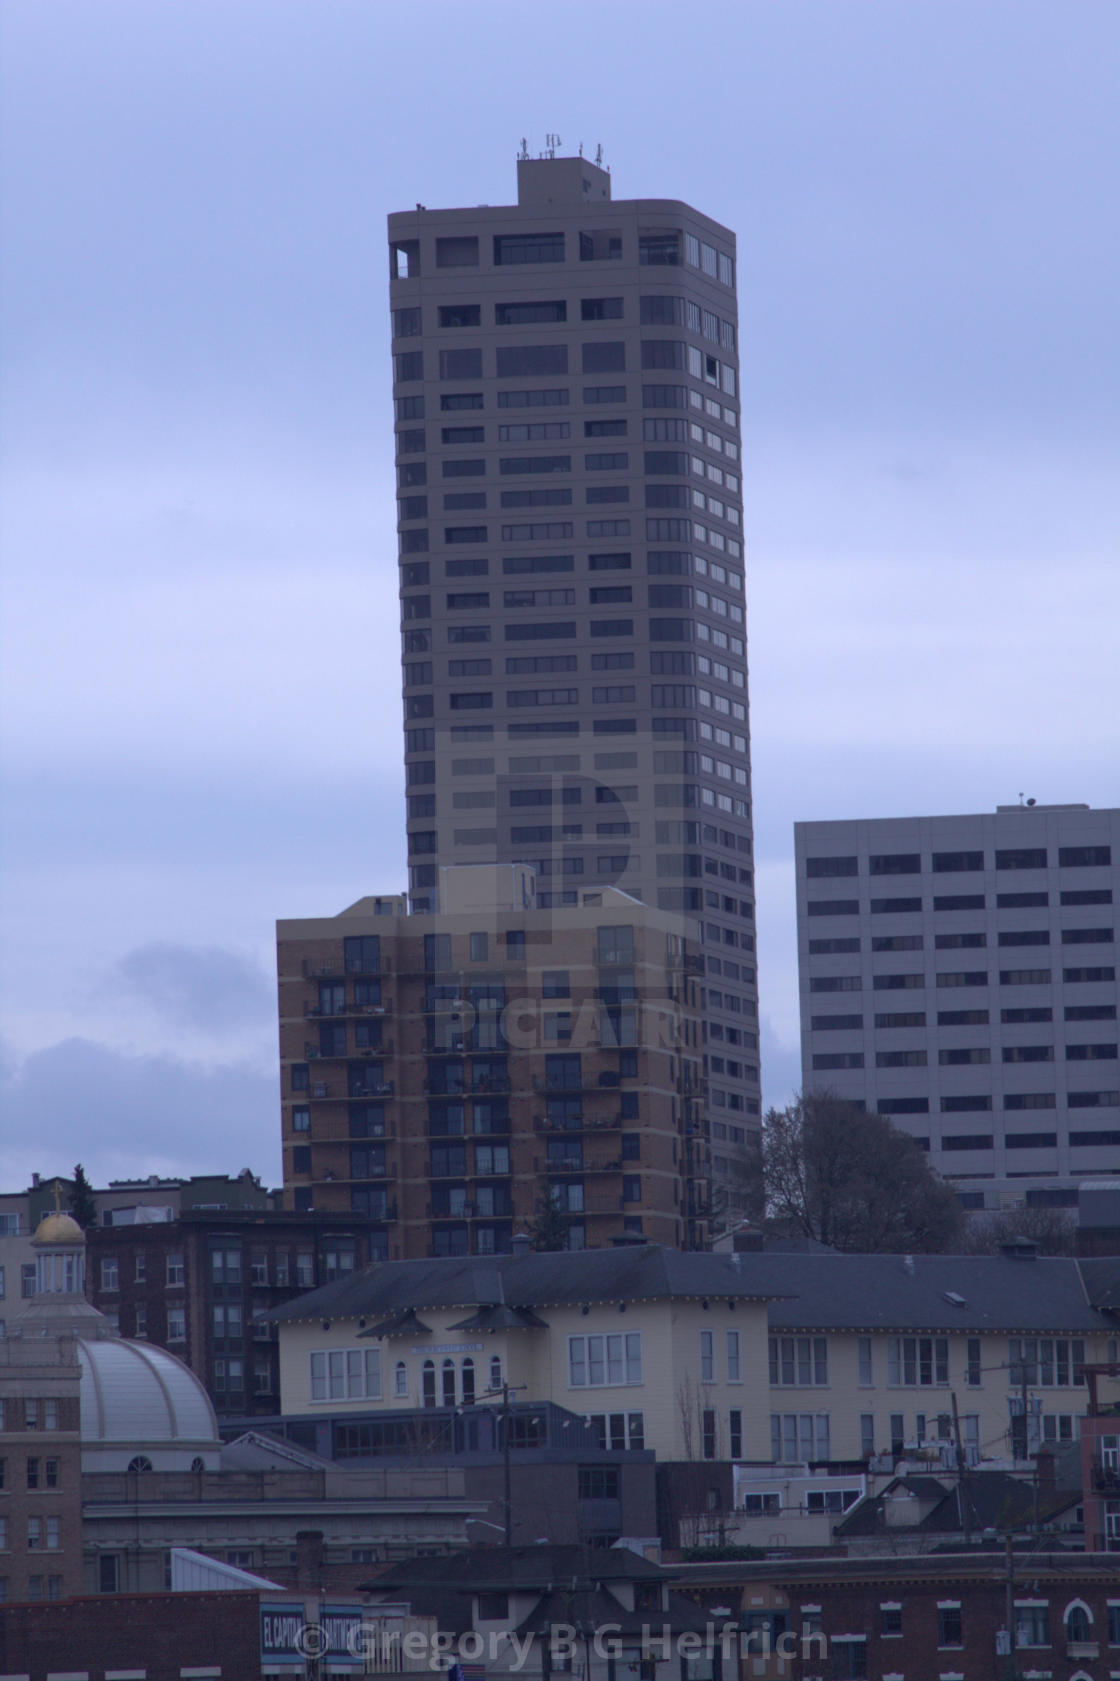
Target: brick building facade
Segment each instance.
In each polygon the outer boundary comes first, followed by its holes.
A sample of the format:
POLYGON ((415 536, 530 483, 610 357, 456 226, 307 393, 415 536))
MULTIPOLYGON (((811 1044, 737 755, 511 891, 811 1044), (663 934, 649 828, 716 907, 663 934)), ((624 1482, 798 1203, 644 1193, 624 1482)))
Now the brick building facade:
POLYGON ((583 894, 578 909, 537 909, 532 871, 510 867, 445 870, 440 916, 402 916, 397 901, 364 899, 337 917, 280 922, 278 929, 285 1202, 290 1208, 362 1215, 375 1223, 371 1259, 508 1253, 514 1232, 553 1208, 568 1248, 598 1247, 626 1233, 684 1248, 704 1246, 710 1204, 697 956, 680 933, 680 921, 609 888, 583 894))
POLYGON ((82 1577, 81 1462, 78 1352, 73 1336, 30 1340, 14 1336, 0 1340, 0 1600, 57 1600, 81 1590, 82 1577))
POLYGON ((252 1592, 142 1594, 70 1599, 59 1605, 14 1604, 0 1607, 0 1673, 38 1681, 57 1675, 99 1677, 116 1672, 150 1681, 180 1681, 184 1675, 213 1677, 213 1681, 254 1681, 261 1673, 259 1595, 252 1592))
POLYGON ((277 1410, 279 1389, 275 1331, 254 1323, 254 1316, 365 1265, 373 1253, 369 1222, 325 1211, 310 1216, 263 1209, 212 1211, 190 1208, 169 1222, 93 1228, 88 1232, 88 1288, 92 1300, 124 1337, 147 1339, 183 1359, 207 1387, 219 1416, 269 1415, 277 1410))

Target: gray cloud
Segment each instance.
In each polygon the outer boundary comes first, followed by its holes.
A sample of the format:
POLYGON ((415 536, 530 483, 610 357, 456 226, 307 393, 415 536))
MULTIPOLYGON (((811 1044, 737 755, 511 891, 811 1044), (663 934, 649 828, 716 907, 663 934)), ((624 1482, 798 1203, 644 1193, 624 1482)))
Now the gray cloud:
POLYGON ((123 994, 140 1000, 169 1022, 192 1030, 223 1031, 266 1023, 275 1010, 275 992, 268 976, 254 963, 236 953, 218 946, 192 947, 157 940, 135 949, 120 958, 111 972, 111 980, 123 994))
POLYGON ((128 1056, 88 1040, 73 1037, 38 1051, 2 1074, 4 1184, 8 1189, 28 1182, 32 1171, 50 1174, 68 1170, 80 1159, 94 1182, 107 1183, 108 1178, 239 1170, 248 1164, 270 1184, 280 1182, 278 1080, 236 1063, 214 1067, 157 1056, 128 1056))

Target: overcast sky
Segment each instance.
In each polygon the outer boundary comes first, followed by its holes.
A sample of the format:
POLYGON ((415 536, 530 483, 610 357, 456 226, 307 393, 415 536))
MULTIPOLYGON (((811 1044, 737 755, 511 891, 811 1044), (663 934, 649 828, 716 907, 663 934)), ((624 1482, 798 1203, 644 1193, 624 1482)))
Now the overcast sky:
POLYGON ((252 1167, 274 1183, 280 1170, 273 965, 274 918, 326 914, 404 882, 385 214, 398 209, 512 201, 518 144, 604 147, 617 197, 683 197, 737 230, 764 1090, 783 1103, 798 1080, 792 832, 794 819, 986 810, 1019 797, 1117 805, 1119 8, 1115 1, 741 0, 689 9, 655 0, 570 0, 563 6, 331 0, 8 0, 3 9, 2 543, 3 547, 3 1189, 82 1160, 94 1178, 252 1167))

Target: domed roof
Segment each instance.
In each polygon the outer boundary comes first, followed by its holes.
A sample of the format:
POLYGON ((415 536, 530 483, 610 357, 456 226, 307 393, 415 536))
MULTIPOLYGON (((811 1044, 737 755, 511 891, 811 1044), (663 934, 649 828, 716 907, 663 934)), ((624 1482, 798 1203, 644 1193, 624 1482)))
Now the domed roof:
POLYGON ((56 1210, 44 1216, 37 1228, 32 1239, 33 1243, 40 1246, 49 1245, 85 1245, 85 1236, 83 1230, 71 1216, 56 1210))
POLYGON ((220 1443, 215 1415, 205 1388, 188 1367, 164 1349, 146 1343, 114 1339, 89 1341, 79 1336, 81 1433, 83 1445, 122 1443, 131 1447, 215 1447, 220 1443))

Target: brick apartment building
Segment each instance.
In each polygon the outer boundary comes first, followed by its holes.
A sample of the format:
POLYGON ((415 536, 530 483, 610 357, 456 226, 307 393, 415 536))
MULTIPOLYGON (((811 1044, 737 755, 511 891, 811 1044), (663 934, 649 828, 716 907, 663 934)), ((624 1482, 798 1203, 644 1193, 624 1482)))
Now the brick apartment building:
POLYGON ((219 1210, 186 1207, 173 1221, 94 1227, 87 1232, 89 1297, 124 1337, 145 1339, 167 1349, 187 1364, 206 1386, 219 1416, 249 1416, 274 1413, 278 1407, 279 1385, 275 1331, 254 1321, 255 1316, 317 1286, 342 1277, 366 1264, 375 1249, 368 1221, 326 1211, 310 1215, 263 1208, 219 1210))
POLYGON ((400 900, 363 899, 336 917, 282 921, 278 926, 285 1202, 293 1211, 334 1212, 373 1221, 372 1259, 508 1253, 514 1231, 531 1223, 545 1206, 555 1210, 568 1248, 597 1247, 624 1233, 687 1248, 704 1244, 709 1210, 709 1168, 697 955, 674 915, 650 909, 616 888, 584 892, 578 908, 539 909, 533 872, 519 865, 444 869, 439 916, 404 916, 400 900))

